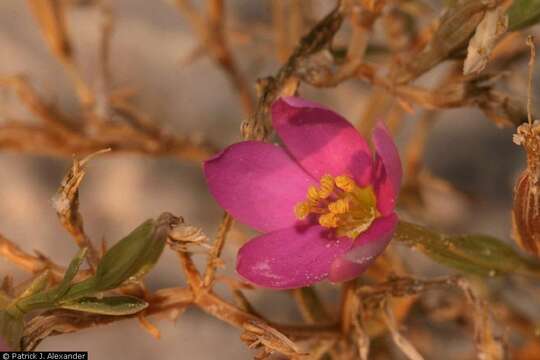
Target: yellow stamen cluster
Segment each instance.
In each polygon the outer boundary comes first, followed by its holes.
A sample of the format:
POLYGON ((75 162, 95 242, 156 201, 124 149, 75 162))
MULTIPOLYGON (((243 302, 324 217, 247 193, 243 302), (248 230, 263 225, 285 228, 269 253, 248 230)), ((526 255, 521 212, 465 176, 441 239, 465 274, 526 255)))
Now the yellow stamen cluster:
POLYGON ((334 177, 326 175, 321 178, 319 187, 312 186, 308 188, 306 200, 297 204, 295 208, 295 214, 300 219, 304 219, 311 214, 315 214, 319 216, 318 221, 321 226, 332 229, 335 229, 338 236, 346 236, 354 239, 363 232, 368 229, 371 224, 379 214, 376 208, 376 199, 372 188, 368 186, 364 188, 359 187, 353 179, 347 176, 340 176, 334 177))

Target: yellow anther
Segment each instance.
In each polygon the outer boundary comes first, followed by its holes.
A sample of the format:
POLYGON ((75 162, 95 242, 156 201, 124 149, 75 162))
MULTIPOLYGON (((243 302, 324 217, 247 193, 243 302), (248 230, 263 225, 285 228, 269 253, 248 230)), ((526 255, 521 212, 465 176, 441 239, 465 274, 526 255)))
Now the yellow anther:
POLYGON ((315 186, 310 186, 308 189, 307 195, 308 199, 314 202, 318 201, 320 199, 319 192, 315 186))
POLYGON ((296 205, 294 210, 295 212, 296 217, 302 220, 306 218, 309 214, 311 211, 309 203, 304 201, 304 202, 299 203, 296 205))
POLYGON ((349 201, 346 199, 340 199, 334 202, 333 202, 328 205, 328 208, 331 213, 338 214, 344 214, 348 212, 349 210, 349 201))
POLYGON ((331 213, 326 213, 328 214, 324 214, 319 217, 319 224, 324 227, 329 228, 336 228, 338 225, 338 219, 335 214, 331 213))
POLYGON ((346 192, 351 192, 357 187, 353 179, 347 176, 337 176, 335 179, 335 183, 338 188, 346 192))
POLYGON ((333 193, 334 189, 334 179, 332 176, 328 175, 324 175, 320 180, 320 182, 319 195, 321 199, 325 199, 327 198, 333 193))
POLYGON ((297 204, 294 209, 295 214, 298 219, 304 219, 310 215, 316 216, 320 225, 328 229, 333 229, 338 236, 344 236, 351 239, 355 239, 369 228, 375 219, 380 216, 376 207, 377 203, 375 194, 371 186, 363 187, 358 186, 353 178, 345 175, 334 177, 325 174, 320 180, 320 187, 310 186, 307 191, 307 196, 305 200, 297 204))

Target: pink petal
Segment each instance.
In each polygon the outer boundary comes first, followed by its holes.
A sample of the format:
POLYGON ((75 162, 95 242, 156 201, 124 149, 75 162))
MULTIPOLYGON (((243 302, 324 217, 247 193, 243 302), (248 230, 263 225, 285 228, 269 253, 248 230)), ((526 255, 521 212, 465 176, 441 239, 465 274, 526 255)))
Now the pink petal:
POLYGON ((281 289, 288 289, 308 286, 320 281, 327 277, 332 263, 336 258, 343 255, 350 249, 352 244, 351 240, 344 238, 335 239, 331 237, 331 233, 317 225, 311 225, 280 230, 257 237, 251 240, 239 250, 237 261, 237 272, 247 280, 262 287, 281 289))
POLYGON ((377 194, 378 204, 379 211, 384 215, 391 213, 395 207, 395 203, 398 196, 401 184, 402 172, 402 168, 399 154, 392 137, 382 121, 377 124, 373 132, 372 138, 376 151, 374 169, 374 181, 377 194))
POLYGON ((355 241, 352 249, 347 253, 337 258, 332 264, 329 279, 334 282, 340 282, 349 280, 354 278, 367 269, 370 264, 382 253, 390 241, 398 221, 396 214, 391 215, 377 219, 366 232, 359 236, 355 241))
POLYGON ((272 117, 273 125, 288 150, 307 172, 317 179, 326 174, 334 176, 343 175, 349 175, 354 177, 360 185, 365 186, 370 182, 372 157, 368 144, 350 123, 338 114, 318 104, 296 97, 281 97, 272 104, 272 117))
POLYGON ((220 205, 236 219, 260 231, 264 232, 291 227, 297 222, 294 212, 294 208, 297 203, 305 199, 307 188, 315 182, 283 149, 271 144, 253 141, 234 144, 204 163, 204 173, 210 191, 220 205))

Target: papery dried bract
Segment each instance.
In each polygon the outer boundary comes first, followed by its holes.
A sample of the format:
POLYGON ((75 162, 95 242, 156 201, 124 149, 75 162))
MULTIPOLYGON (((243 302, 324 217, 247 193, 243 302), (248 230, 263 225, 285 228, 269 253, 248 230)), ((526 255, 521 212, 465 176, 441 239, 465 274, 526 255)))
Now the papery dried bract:
POLYGON ((474 35, 470 40, 464 65, 463 71, 464 75, 481 72, 486 66, 492 51, 501 35, 506 32, 508 25, 508 18, 502 6, 500 6, 492 10, 487 11, 483 19, 478 26, 474 35))
POLYGON ((428 71, 445 59, 454 52, 464 47, 470 37, 484 17, 486 11, 491 4, 484 1, 471 0, 457 3, 449 7, 441 17, 439 26, 431 40, 423 51, 416 56, 414 60, 406 64, 404 68, 399 68, 395 75, 395 79, 396 83, 401 84, 406 83, 428 71))

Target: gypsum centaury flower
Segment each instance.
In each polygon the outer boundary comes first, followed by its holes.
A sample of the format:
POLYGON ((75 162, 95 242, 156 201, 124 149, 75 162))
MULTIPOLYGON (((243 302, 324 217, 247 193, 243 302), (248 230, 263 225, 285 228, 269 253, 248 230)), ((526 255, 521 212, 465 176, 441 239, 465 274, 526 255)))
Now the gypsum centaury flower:
POLYGON ((394 209, 400 185, 402 172, 399 155, 392 139, 383 123, 378 123, 372 135, 375 150, 373 154, 365 140, 348 121, 334 112, 316 103, 296 97, 281 97, 272 106, 272 124, 283 142, 284 148, 263 142, 249 141, 233 144, 204 164, 204 172, 210 191, 220 205, 239 221, 265 233, 247 242, 238 252, 237 272, 247 280, 262 287, 286 289, 308 286, 327 278, 333 282, 345 281, 359 276, 387 246, 398 222, 394 209))

